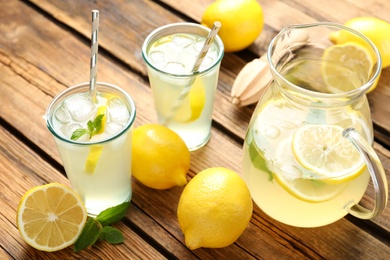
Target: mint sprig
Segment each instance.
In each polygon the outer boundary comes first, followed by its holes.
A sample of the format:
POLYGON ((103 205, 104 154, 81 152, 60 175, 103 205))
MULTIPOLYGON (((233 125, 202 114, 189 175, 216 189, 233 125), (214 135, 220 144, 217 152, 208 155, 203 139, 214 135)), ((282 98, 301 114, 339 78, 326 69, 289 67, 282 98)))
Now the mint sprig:
POLYGON ((87 123, 87 128, 81 128, 77 129, 73 132, 71 136, 71 140, 76 140, 80 138, 82 136, 86 134, 88 134, 90 139, 100 131, 102 127, 103 123, 103 119, 105 115, 106 114, 100 114, 96 116, 96 117, 92 122, 90 119, 87 123))
POLYGON ((74 245, 74 252, 78 252, 94 244, 99 240, 100 241, 104 240, 111 244, 118 244, 124 242, 124 237, 121 231, 116 228, 109 226, 117 222, 125 216, 127 211, 130 206, 130 202, 125 202, 121 204, 107 209, 103 211, 95 218, 89 218, 81 233, 76 241, 74 245))

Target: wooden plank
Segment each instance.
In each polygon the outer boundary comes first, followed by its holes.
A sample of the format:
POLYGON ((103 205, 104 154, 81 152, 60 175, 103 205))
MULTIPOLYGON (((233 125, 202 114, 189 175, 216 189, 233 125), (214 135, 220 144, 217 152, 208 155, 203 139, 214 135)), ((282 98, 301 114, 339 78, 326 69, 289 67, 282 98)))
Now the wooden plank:
MULTIPOLYGON (((38 142, 33 142, 46 152, 55 150, 43 122, 35 124, 43 116, 39 112, 33 113, 32 117, 21 112, 26 108, 22 103, 33 105, 43 111, 52 95, 47 93, 55 92, 56 88, 65 89, 64 85, 59 83, 74 80, 72 76, 74 69, 63 69, 72 67, 74 58, 88 56, 88 46, 84 46, 69 34, 56 27, 50 25, 45 19, 38 15, 34 15, 34 23, 25 26, 25 32, 18 35, 18 40, 22 41, 28 39, 31 45, 6 47, 3 54, 5 60, 19 64, 19 60, 14 58, 22 55, 34 46, 43 46, 43 41, 52 38, 53 42, 66 39, 66 46, 70 48, 58 53, 50 49, 56 49, 55 44, 46 46, 45 51, 52 53, 51 59, 61 61, 61 74, 54 64, 43 66, 40 60, 45 52, 36 52, 37 57, 29 56, 24 61, 37 70, 26 69, 19 74, 9 66, 4 64, 0 69, 1 74, 6 76, 0 81, 9 82, 1 90, 0 96, 9 96, 14 92, 10 78, 15 78, 12 82, 19 86, 26 86, 26 92, 36 97, 32 102, 28 103, 29 95, 17 92, 15 98, 18 102, 7 101, 0 109, 2 117, 32 140, 35 134, 47 136, 38 142), (52 86, 41 86, 40 80, 30 83, 23 79, 35 77, 40 78, 42 74, 46 74, 58 83, 52 86), (41 28, 45 24, 45 32, 41 32, 41 38, 28 36, 32 28, 41 28), (9 112, 11 108, 19 113, 15 115, 9 112), (17 116, 21 117, 20 121, 14 121, 17 116)), ((369 257, 369 253, 379 252, 385 255, 389 251, 382 243, 344 219, 330 226, 319 229, 299 229, 283 225, 272 220, 256 208, 250 225, 238 242, 230 247, 223 249, 199 249, 194 252, 197 256, 207 259, 216 256, 243 256, 247 250, 251 255, 260 258, 272 258, 278 252, 286 257, 293 255, 298 255, 302 258, 318 258, 328 253, 336 258, 354 256, 354 250, 360 251, 361 245, 352 245, 340 253, 335 249, 341 244, 347 244, 353 238, 352 233, 361 236, 365 246, 369 247, 366 253, 362 252, 361 257, 369 257), (318 241, 317 237, 322 237, 324 235, 328 236, 318 241), (344 237, 345 232, 350 235, 344 237)), ((167 191, 157 191, 148 189, 134 182, 134 203, 154 219, 156 223, 173 235, 177 240, 183 243, 183 237, 176 221, 176 206, 182 188, 178 187, 167 191)), ((241 146, 233 141, 227 136, 214 130, 212 140, 205 148, 198 151, 192 158, 190 177, 203 168, 214 166, 226 166, 236 170, 240 170, 240 152, 241 146), (212 165, 217 161, 222 165, 212 165), (221 155, 221 149, 226 153, 221 155)), ((138 100, 143 100, 136 105, 139 110, 137 124, 143 124, 151 121, 154 114, 151 101, 151 94, 145 83, 136 81, 140 79, 125 70, 118 71, 118 67, 102 55, 100 65, 101 77, 122 86, 138 100)), ((154 234, 146 224, 141 228, 157 241, 162 239, 160 234, 154 234)), ((21 5, 13 8, 19 10, 28 18, 31 13, 21 5)), ((84 78, 82 73, 76 72, 76 77, 84 78)), ((58 156, 53 156, 58 161, 58 156)))

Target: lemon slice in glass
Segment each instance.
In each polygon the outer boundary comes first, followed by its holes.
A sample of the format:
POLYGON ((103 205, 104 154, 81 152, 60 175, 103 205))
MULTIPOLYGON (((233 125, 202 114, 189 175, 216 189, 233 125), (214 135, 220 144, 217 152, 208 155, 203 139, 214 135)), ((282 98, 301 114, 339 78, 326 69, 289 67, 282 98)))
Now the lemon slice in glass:
POLYGON ((347 92, 358 88, 366 83, 369 79, 374 62, 371 53, 363 46, 355 42, 348 42, 343 44, 333 45, 326 49, 322 57, 321 70, 321 74, 324 82, 327 87, 329 92, 336 93, 347 92))
POLYGON ((203 110, 206 102, 206 98, 205 87, 201 79, 198 77, 194 82, 188 95, 179 109, 178 109, 174 118, 176 122, 177 121, 182 123, 186 123, 194 121, 200 117, 203 110))
MULTIPOLYGON (((103 145, 94 145, 90 147, 90 149, 85 165, 85 171, 90 174, 93 174, 95 170, 97 164, 100 158, 103 149, 103 145)), ((104 115, 102 119, 102 124, 101 129, 96 134, 100 134, 104 132, 107 119, 106 110, 107 112, 107 107, 105 106, 99 106, 97 110, 97 115, 105 114, 104 115)))
POLYGON ((295 160, 303 167, 317 174, 316 178, 330 183, 332 182, 343 183, 358 177, 365 169, 365 165, 359 153, 352 144, 342 136, 343 128, 337 125, 316 125, 308 124, 297 129, 294 133, 292 141, 292 150, 295 160))

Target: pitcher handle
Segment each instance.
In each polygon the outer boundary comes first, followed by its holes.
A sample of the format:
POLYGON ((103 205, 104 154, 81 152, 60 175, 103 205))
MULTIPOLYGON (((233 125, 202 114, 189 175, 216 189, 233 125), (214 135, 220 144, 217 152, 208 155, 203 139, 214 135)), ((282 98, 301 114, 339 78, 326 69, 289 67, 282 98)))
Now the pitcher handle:
POLYGON ((374 186, 375 192, 375 201, 374 208, 370 210, 354 202, 352 202, 346 206, 346 210, 352 215, 359 218, 364 219, 370 219, 375 217, 381 213, 385 209, 388 198, 388 187, 385 173, 382 165, 377 155, 374 150, 364 138, 353 128, 348 128, 343 131, 343 136, 351 142, 358 151, 365 162, 369 171, 374 186))

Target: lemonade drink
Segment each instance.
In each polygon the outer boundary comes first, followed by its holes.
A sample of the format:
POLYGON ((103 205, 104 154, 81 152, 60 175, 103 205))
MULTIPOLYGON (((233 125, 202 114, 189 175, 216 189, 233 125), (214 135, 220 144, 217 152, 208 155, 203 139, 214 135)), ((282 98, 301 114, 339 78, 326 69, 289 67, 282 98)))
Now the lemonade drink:
MULTIPOLYGON (((347 111, 329 111, 318 114, 314 112, 310 114, 298 111, 290 104, 280 99, 270 99, 254 118, 253 128, 248 132, 243 151, 243 166, 244 178, 257 205, 267 214, 279 221, 293 226, 306 227, 314 227, 329 224, 345 216, 349 212, 344 208, 351 203, 358 203, 366 191, 370 176, 361 158, 351 158, 356 164, 351 171, 339 176, 329 176, 307 169, 298 162, 294 150, 293 143, 294 133, 300 128, 304 127, 308 119, 316 126, 327 124, 334 126, 337 122, 343 126, 353 125, 366 135, 370 135, 370 127, 360 116, 350 118, 347 111)), ((316 142, 316 140, 307 139, 303 142, 316 142)), ((341 131, 339 138, 349 142, 341 136, 341 131)), ((367 136, 370 140, 373 136, 367 136)))
POLYGON ((217 86, 220 63, 223 55, 223 46, 222 42, 218 36, 214 40, 203 62, 200 67, 199 72, 194 74, 192 70, 198 55, 201 51, 209 30, 204 27, 196 24, 184 23, 179 23, 166 26, 158 29, 151 33, 145 41, 143 48, 143 56, 147 64, 149 78, 154 98, 154 102, 159 122, 165 125, 180 135, 190 150, 194 150, 206 144, 210 137, 212 114, 214 102, 214 98, 217 86), (179 98, 183 91, 188 91, 183 100, 178 102, 179 98))
POLYGON ((136 112, 134 102, 128 94, 116 86, 105 83, 98 83, 96 100, 94 103, 89 95, 89 84, 85 83, 68 89, 55 98, 49 106, 46 114, 47 126, 53 135, 67 175, 74 190, 80 195, 84 202, 89 215, 95 216, 104 210, 130 200, 132 195, 131 182, 131 156, 132 130, 136 112), (103 115, 100 130, 93 134, 86 132, 89 126, 99 115, 103 115), (74 135, 79 131, 78 137, 74 135))

